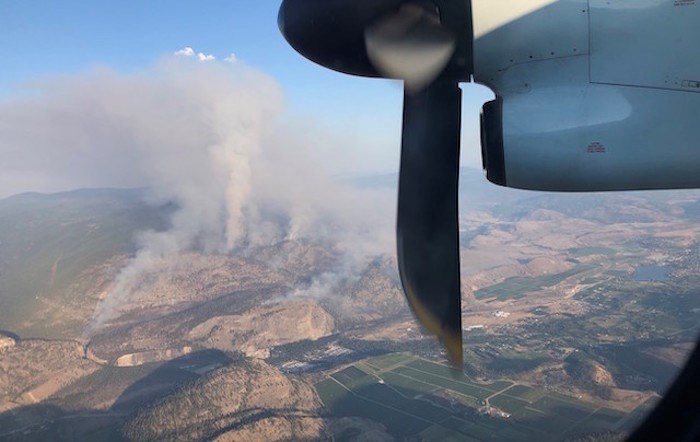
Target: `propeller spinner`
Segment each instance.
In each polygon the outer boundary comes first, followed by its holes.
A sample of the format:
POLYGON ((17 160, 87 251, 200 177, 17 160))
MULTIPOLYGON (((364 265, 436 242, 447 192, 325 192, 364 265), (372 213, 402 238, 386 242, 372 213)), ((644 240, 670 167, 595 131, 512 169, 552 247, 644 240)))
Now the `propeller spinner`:
POLYGON ((462 364, 462 338, 457 194, 460 144, 461 94, 459 83, 469 81, 472 73, 472 34, 469 2, 449 0, 423 1, 389 0, 283 0, 278 18, 281 31, 292 47, 305 57, 330 69, 354 75, 403 79, 405 84, 397 226, 397 248, 400 277, 408 302, 419 321, 444 344, 453 364, 460 368, 462 364))

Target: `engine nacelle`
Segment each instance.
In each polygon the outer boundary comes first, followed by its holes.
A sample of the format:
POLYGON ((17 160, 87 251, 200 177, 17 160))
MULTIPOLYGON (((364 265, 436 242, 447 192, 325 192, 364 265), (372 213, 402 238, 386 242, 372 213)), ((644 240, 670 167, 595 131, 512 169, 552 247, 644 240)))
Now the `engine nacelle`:
POLYGON ((573 0, 533 0, 518 2, 519 11, 507 0, 473 0, 475 81, 488 85, 496 93, 497 99, 484 105, 482 116, 482 146, 484 166, 489 180, 500 185, 528 189, 558 191, 578 191, 695 188, 700 187, 700 61, 696 45, 700 38, 700 9, 679 7, 677 2, 619 3, 573 0))

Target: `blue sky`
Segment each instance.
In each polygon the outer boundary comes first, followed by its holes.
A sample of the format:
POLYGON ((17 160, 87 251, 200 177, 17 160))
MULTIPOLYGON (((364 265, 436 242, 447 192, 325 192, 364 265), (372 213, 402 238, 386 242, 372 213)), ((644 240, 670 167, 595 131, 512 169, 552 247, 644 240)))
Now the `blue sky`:
MULTIPOLYGON (((290 115, 311 119, 326 130, 351 131, 378 151, 373 154, 374 169, 391 171, 398 158, 402 95, 400 83, 382 80, 358 78, 337 73, 320 67, 301 57, 288 46, 278 31, 276 18, 280 1, 275 0, 195 1, 22 1, 0 0, 0 99, 21 93, 23 82, 49 75, 80 73, 96 66, 105 66, 121 72, 135 71, 148 67, 158 59, 186 46, 221 59, 232 53, 242 62, 268 73, 282 85, 290 115)), ((463 164, 478 164, 478 109, 490 95, 489 91, 474 85, 466 85, 464 97, 463 136, 463 164)))

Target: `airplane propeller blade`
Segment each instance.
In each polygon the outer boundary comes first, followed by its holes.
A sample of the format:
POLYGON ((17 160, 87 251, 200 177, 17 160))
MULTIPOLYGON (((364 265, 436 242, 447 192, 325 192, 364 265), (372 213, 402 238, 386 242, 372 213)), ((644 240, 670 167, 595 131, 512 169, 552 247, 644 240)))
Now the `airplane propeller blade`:
POLYGON ((408 302, 421 324, 442 341, 453 364, 461 369, 462 359, 457 191, 459 163, 461 94, 458 82, 469 81, 472 70, 470 2, 444 0, 283 0, 278 20, 282 33, 293 48, 312 61, 341 72, 364 76, 403 79, 405 84, 397 231, 399 273, 408 302))
POLYGON ((404 99, 403 130, 399 186, 397 234, 398 261, 401 280, 408 302, 419 321, 444 344, 453 364, 460 368, 462 364, 462 338, 457 194, 458 184, 460 134, 461 91, 455 81, 438 79, 417 93, 406 92, 404 99))

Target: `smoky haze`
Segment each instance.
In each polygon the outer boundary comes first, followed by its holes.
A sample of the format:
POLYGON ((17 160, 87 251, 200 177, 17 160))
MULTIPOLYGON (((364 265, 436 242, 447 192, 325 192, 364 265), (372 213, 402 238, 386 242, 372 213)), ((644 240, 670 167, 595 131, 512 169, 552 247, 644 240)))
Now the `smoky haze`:
POLYGON ((349 262, 358 262, 370 256, 393 251, 394 196, 391 192, 356 187, 330 177, 327 156, 320 162, 318 139, 342 144, 312 130, 308 124, 299 127, 285 122, 283 93, 273 78, 239 63, 203 62, 171 56, 147 70, 126 75, 103 68, 79 75, 49 78, 32 84, 33 94, 0 103, 0 197, 23 190, 54 190, 85 187, 146 187, 149 201, 154 204, 172 203, 175 207, 167 232, 141 232, 136 239, 139 249, 115 280, 113 287, 97 308, 88 334, 114 317, 120 304, 134 297, 134 281, 143 272, 186 250, 215 254, 236 253, 289 238, 332 238, 349 262))

